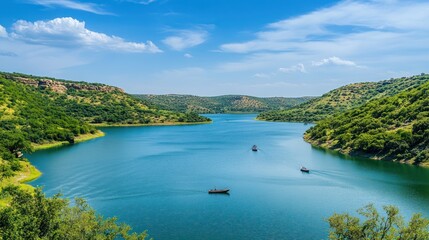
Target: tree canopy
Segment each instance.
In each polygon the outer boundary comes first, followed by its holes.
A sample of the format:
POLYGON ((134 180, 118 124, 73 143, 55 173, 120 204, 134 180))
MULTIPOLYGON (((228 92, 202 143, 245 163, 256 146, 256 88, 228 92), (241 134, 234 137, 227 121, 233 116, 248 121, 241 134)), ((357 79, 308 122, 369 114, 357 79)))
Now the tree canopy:
POLYGON ((421 214, 414 214, 408 223, 405 223, 403 217, 399 214, 399 210, 397 207, 389 205, 383 207, 386 216, 381 216, 372 203, 356 211, 361 217, 353 216, 347 213, 341 214, 336 213, 327 219, 330 226, 329 239, 336 240, 418 240, 429 239, 429 220, 421 216, 421 214))
POLYGON ((230 95, 210 97, 204 97, 189 95, 184 95, 170 94, 168 95, 133 95, 136 97, 143 100, 148 104, 159 107, 161 109, 183 112, 210 113, 250 113, 274 110, 286 109, 307 101, 314 97, 304 97, 292 98, 276 97, 262 98, 250 96, 236 95, 230 95))
POLYGON ((140 233, 130 233, 131 229, 128 225, 118 223, 116 218, 105 218, 98 214, 82 199, 76 198, 72 207, 68 200, 60 198, 60 195, 56 195, 50 198, 46 197, 39 187, 33 194, 20 190, 17 187, 11 186, 3 190, 2 194, 7 194, 12 196, 12 200, 9 206, 0 209, 0 240, 15 239, 27 239, 25 240, 38 239, 60 240, 67 239, 108 239, 112 240, 120 238, 127 240, 144 240, 147 236, 146 232, 140 233))
POLYGON ((313 144, 347 153, 365 154, 371 157, 379 159, 403 161, 416 164, 427 164, 429 161, 429 82, 418 87, 404 91, 396 95, 389 97, 385 97, 373 100, 364 105, 325 119, 320 121, 306 132, 305 139, 313 144))
POLYGON ((393 79, 377 82, 367 82, 350 84, 333 90, 320 97, 312 99, 309 101, 288 109, 271 111, 261 113, 257 118, 261 120, 274 121, 305 122, 316 122, 334 114, 340 113, 354 108, 360 106, 373 99, 377 99, 383 97, 396 95, 402 91, 416 87, 428 81, 429 81, 429 74, 422 74, 417 76, 393 79))

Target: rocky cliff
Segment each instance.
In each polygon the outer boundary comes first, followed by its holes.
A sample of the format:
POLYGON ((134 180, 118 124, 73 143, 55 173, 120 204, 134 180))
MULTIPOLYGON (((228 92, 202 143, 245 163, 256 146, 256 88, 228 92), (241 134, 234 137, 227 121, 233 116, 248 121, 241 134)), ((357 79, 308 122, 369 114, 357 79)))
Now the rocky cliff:
POLYGON ((10 76, 4 76, 8 79, 37 88, 46 89, 59 93, 66 93, 70 89, 89 91, 109 92, 113 92, 118 91, 124 93, 123 89, 106 85, 100 84, 92 84, 86 83, 58 81, 50 79, 42 78, 37 78, 25 77, 9 75, 10 76))

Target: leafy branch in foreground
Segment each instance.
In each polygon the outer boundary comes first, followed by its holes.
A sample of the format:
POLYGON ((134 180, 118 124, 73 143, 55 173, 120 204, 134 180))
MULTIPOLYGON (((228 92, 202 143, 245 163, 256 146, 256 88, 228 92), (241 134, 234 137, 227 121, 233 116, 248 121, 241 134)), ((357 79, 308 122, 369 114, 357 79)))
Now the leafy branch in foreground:
POLYGON ((372 203, 356 211, 364 218, 352 216, 349 213, 341 214, 336 213, 327 219, 331 229, 329 235, 329 239, 340 240, 340 239, 359 240, 364 240, 368 239, 375 240, 391 240, 395 239, 402 240, 415 239, 413 240, 429 239, 429 219, 424 218, 419 214, 414 214, 411 218, 407 225, 405 224, 402 216, 400 215, 397 207, 389 205, 383 207, 386 216, 381 216, 372 203))
POLYGON ((116 218, 104 218, 96 213, 83 199, 75 198, 75 205, 71 207, 68 200, 60 198, 59 194, 48 199, 39 187, 33 194, 21 190, 15 186, 11 186, 6 188, 0 193, 13 196, 10 206, 0 209, 0 239, 101 239, 109 239, 142 240, 147 237, 146 231, 140 234, 130 233, 131 227, 125 224, 118 224, 116 218))

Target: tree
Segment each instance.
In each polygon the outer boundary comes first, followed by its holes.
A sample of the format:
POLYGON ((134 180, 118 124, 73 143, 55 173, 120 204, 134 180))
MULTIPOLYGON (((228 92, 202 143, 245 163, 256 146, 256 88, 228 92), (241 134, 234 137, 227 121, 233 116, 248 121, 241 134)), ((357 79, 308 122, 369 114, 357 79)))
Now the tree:
POLYGON ((73 207, 69 207, 69 201, 65 199, 60 198, 60 195, 56 195, 51 198, 47 198, 39 187, 34 193, 29 193, 21 190, 15 186, 11 186, 3 189, 2 194, 12 196, 12 200, 10 206, 0 209, 0 240, 7 239, 101 239, 107 239, 112 240, 116 239, 135 240, 144 240, 147 236, 146 232, 140 233, 130 233, 131 228, 125 224, 118 224, 116 218, 104 218, 96 213, 83 199, 76 199, 73 207))
POLYGON ((405 226, 403 218, 399 213, 398 207, 392 206, 384 206, 385 216, 381 216, 372 203, 356 211, 363 217, 363 222, 359 217, 352 216, 347 213, 343 214, 338 214, 336 213, 327 219, 331 229, 329 235, 329 239, 341 240, 345 239, 350 240, 364 240, 368 239, 375 240, 386 240, 401 239, 405 240, 412 239, 418 240, 423 239, 429 239, 429 219, 425 219, 419 214, 414 214, 409 223, 405 226))

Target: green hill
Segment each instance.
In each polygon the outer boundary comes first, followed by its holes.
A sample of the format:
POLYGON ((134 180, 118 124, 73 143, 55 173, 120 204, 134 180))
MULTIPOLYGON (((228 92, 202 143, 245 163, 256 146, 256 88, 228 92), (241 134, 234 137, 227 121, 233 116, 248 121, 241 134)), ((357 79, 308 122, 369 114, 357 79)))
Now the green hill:
POLYGON ((318 97, 290 109, 264 112, 257 117, 261 120, 274 121, 307 122, 314 122, 325 118, 330 115, 344 111, 362 105, 370 100, 380 98, 386 96, 392 96, 404 90, 418 86, 429 80, 429 75, 425 74, 422 74, 418 76, 400 78, 376 82, 357 83, 344 86, 333 90, 320 97, 318 97))
MULTIPOLYGON (((326 148, 333 149, 345 153, 362 155, 376 159, 400 161, 420 165, 429 165, 429 80, 426 83, 414 88, 403 91, 396 95, 372 100, 362 106, 347 111, 320 121, 306 132, 305 139, 312 144, 326 148)), ((409 79, 428 79, 427 75, 423 76, 409 79)))
POLYGON ((36 169, 19 158, 23 151, 31 151, 33 144, 40 144, 50 142, 61 142, 63 141, 73 143, 78 136, 96 134, 97 130, 92 126, 85 122, 76 118, 69 116, 63 108, 58 106, 47 96, 39 92, 35 88, 6 79, 0 75, 0 188, 11 183, 18 184, 23 181, 36 177, 38 173, 36 169))
POLYGON ((287 98, 279 97, 262 98, 249 96, 237 95, 230 95, 211 97, 204 97, 189 95, 182 95, 170 94, 168 95, 134 95, 134 96, 162 109, 181 112, 213 113, 241 113, 260 112, 264 111, 286 109, 298 105, 311 99, 314 97, 287 98))
POLYGON ((119 88, 97 83, 75 82, 42 77, 13 73, 0 73, 3 78, 32 87, 36 91, 52 100, 54 105, 63 108, 68 115, 92 124, 113 125, 138 124, 155 124, 204 122, 210 119, 193 114, 187 114, 162 110, 152 107, 147 106, 144 102, 131 96, 119 88))
MULTIPOLYGON (((209 121, 207 117, 202 117, 194 113, 178 113, 149 107, 139 100, 125 93, 121 89, 101 84, 94 84, 82 82, 74 82, 14 73, 6 73, 0 72, 0 188, 9 184, 18 185, 28 180, 33 179, 41 174, 33 166, 21 158, 22 152, 30 152, 35 149, 77 142, 102 135, 94 126, 98 124, 107 125, 152 124, 175 124, 201 122, 209 121)), ((0 205, 2 204, 0 196, 0 205)))

